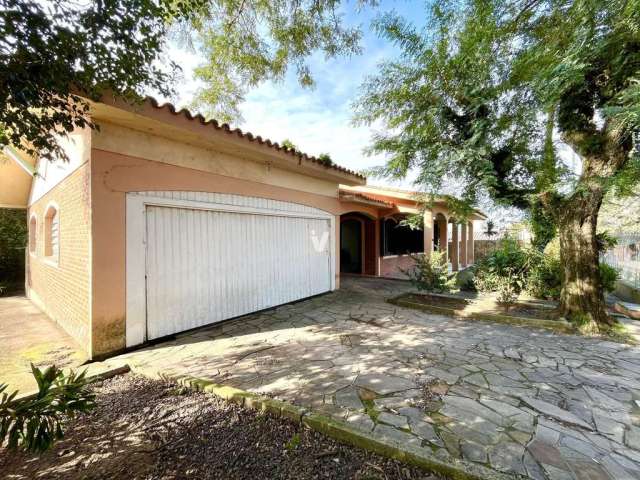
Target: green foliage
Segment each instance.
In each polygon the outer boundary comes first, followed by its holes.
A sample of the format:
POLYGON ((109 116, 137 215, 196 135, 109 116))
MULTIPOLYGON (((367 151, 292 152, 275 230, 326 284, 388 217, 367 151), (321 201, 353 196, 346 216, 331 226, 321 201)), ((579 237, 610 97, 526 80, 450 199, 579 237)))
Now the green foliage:
POLYGON ((333 161, 328 153, 321 153, 318 157, 318 161, 325 166, 329 167, 333 165, 333 161))
POLYGON ((292 150, 299 150, 297 146, 290 140, 288 139, 286 139, 281 142, 281 146, 287 149, 292 150))
MULTIPOLYGON (((256 0, 185 0, 187 5, 196 4, 195 13, 189 20, 178 23, 176 32, 184 45, 192 46, 204 60, 194 73, 196 78, 204 83, 196 93, 194 104, 204 110, 206 114, 225 121, 240 119, 239 105, 243 100, 247 90, 266 80, 282 81, 290 67, 294 70, 301 86, 311 87, 315 83, 306 58, 319 51, 327 58, 361 53, 360 42, 362 33, 359 27, 346 27, 339 11, 341 0, 286 0, 275 2, 256 0)), ((358 0, 359 7, 375 2, 368 0, 358 0)))
POLYGON ((532 202, 530 210, 530 216, 529 221, 533 236, 532 241, 532 245, 539 250, 544 250, 545 246, 557 235, 557 226, 554 217, 546 211, 539 200, 532 202))
POLYGON ((601 284, 604 290, 608 292, 612 292, 615 290, 617 281, 620 277, 619 271, 615 268, 605 263, 599 263, 599 269, 601 284))
POLYGON ((181 2, 144 0, 115 0, 104 2, 86 2, 82 4, 69 0, 42 2, 31 0, 0 0, 0 106, 0 144, 19 145, 31 155, 49 158, 56 156, 67 158, 55 139, 56 135, 65 135, 77 127, 94 126, 88 117, 89 106, 80 96, 96 100, 107 94, 133 100, 149 88, 166 95, 171 93, 168 87, 175 69, 174 63, 165 69, 159 67, 168 19, 181 15, 181 2))
MULTIPOLYGON (((461 187, 458 198, 471 203, 486 192, 497 202, 527 210, 536 202, 559 227, 568 226, 568 235, 579 234, 569 226, 594 221, 604 194, 610 191, 631 192, 640 180, 640 162, 635 135, 640 129, 640 0, 557 0, 517 2, 498 0, 437 0, 428 4, 426 27, 420 29, 407 20, 393 14, 381 16, 376 25, 381 35, 396 44, 402 53, 393 61, 383 62, 377 74, 366 81, 357 106, 357 120, 369 124, 382 124, 369 152, 384 155, 389 160, 376 172, 388 178, 404 178, 409 171, 418 170, 418 182, 426 190, 437 191, 452 179, 461 187), (556 151, 561 143, 582 157, 581 172, 570 171, 556 151)), ((552 227, 539 221, 546 217, 536 214, 534 224, 538 249, 550 238, 552 227)), ((593 281, 594 269, 588 268, 575 272, 578 286, 593 281)), ((569 309, 572 298, 588 293, 571 287, 561 299, 569 309)), ((578 263, 587 265, 595 260, 587 249, 577 249, 578 263)), ((606 322, 603 308, 597 308, 595 322, 606 322)), ((602 294, 595 301, 604 304, 602 294)))
POLYGON ((603 253, 613 248, 617 245, 617 238, 609 233, 608 231, 602 231, 596 235, 597 248, 600 253, 603 253))
POLYGON ((482 292, 497 292, 504 291, 506 296, 511 292, 517 296, 525 287, 527 276, 538 259, 534 252, 522 248, 514 238, 506 237, 500 241, 496 249, 477 262, 474 267, 475 277, 474 281, 477 289, 482 292))
POLYGON ((93 394, 88 390, 84 371, 79 374, 71 373, 66 375, 54 366, 49 367, 43 372, 32 364, 31 369, 38 386, 38 393, 32 398, 16 399, 18 392, 16 391, 11 394, 5 393, 7 385, 0 385, 0 444, 6 441, 8 448, 13 449, 22 448, 30 451, 41 452, 50 448, 55 441, 63 438, 63 423, 66 418, 72 417, 76 414, 89 412, 95 406, 93 394))
POLYGON ((550 299, 556 299, 560 298, 561 289, 562 273, 561 265, 559 256, 545 254, 541 256, 541 261, 536 264, 532 269, 527 279, 527 291, 533 296, 537 298, 550 299))
POLYGON ((285 445, 285 447, 288 451, 292 451, 297 449, 301 443, 301 439, 299 433, 295 433, 291 438, 285 445))
POLYGON ((411 283, 421 290, 439 292, 445 292, 450 290, 453 286, 454 280, 449 278, 447 261, 444 252, 435 251, 428 255, 409 255, 415 262, 415 266, 402 272, 408 276, 411 283))
POLYGON ((25 249, 27 242, 27 219, 25 210, 18 210, 4 209, 0 208, 0 282, 14 282, 24 280, 24 273, 25 249))

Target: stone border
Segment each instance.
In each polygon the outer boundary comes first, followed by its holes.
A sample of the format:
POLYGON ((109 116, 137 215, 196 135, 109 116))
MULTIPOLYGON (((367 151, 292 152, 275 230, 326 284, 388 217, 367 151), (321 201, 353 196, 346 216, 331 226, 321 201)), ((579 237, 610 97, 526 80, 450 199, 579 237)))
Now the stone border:
POLYGON ((189 388, 212 394, 226 401, 234 403, 242 407, 268 413, 294 421, 323 434, 341 443, 348 444, 393 459, 428 470, 443 474, 455 480, 512 480, 514 476, 498 472, 485 466, 454 458, 444 460, 431 453, 426 449, 408 445, 403 445, 390 439, 377 438, 372 432, 366 432, 309 409, 278 400, 200 378, 186 375, 177 375, 143 367, 133 369, 133 372, 150 378, 168 380, 189 388))
POLYGON ((574 326, 565 320, 549 320, 537 319, 529 317, 518 317, 514 316, 489 313, 475 312, 471 312, 459 309, 432 305, 414 302, 402 298, 408 295, 405 294, 385 300, 387 302, 398 306, 415 309, 437 314, 442 314, 464 319, 473 320, 487 321, 520 326, 524 326, 550 329, 558 332, 567 333, 576 333, 574 326))

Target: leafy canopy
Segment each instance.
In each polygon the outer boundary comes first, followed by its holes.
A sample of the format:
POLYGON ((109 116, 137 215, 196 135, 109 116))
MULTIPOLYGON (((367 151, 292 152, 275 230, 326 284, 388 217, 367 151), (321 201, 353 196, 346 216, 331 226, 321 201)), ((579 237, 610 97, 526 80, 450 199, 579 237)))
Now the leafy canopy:
MULTIPOLYGON (((197 90, 193 103, 207 114, 223 121, 240 119, 239 106, 248 90, 266 80, 282 81, 289 68, 293 68, 300 84, 309 87, 315 85, 307 57, 319 51, 327 58, 361 53, 360 41, 362 33, 359 27, 345 26, 340 10, 341 0, 282 0, 274 1, 252 0, 208 0, 192 9, 194 14, 186 21, 178 22, 177 31, 182 44, 192 46, 204 60, 194 71, 195 79, 202 81, 202 87, 197 90)), ((376 0, 357 0, 357 8, 376 4, 376 0)))
POLYGON ((0 144, 20 145, 31 155, 38 153, 45 158, 65 155, 54 139, 56 135, 68 133, 77 127, 92 126, 87 116, 89 105, 80 98, 99 99, 105 92, 133 101, 146 87, 168 95, 175 65, 163 68, 159 62, 169 21, 186 15, 183 2, 144 0, 120 0, 77 2, 70 0, 59 0, 52 2, 40 2, 32 0, 0 0, 0 144))
POLYGON ((602 190, 630 191, 640 178, 640 159, 633 155, 633 136, 640 126, 640 0, 532 0, 527 2, 499 0, 438 1, 430 8, 426 27, 422 31, 406 20, 392 14, 380 17, 375 26, 382 35, 399 46, 402 52, 398 59, 381 64, 380 72, 367 80, 356 106, 357 120, 368 124, 381 120, 386 128, 374 138, 371 152, 390 154, 389 161, 375 173, 389 177, 404 177, 411 168, 419 171, 418 183, 431 190, 438 190, 446 180, 457 179, 464 187, 459 197, 472 204, 484 190, 501 203, 527 209, 536 198, 547 195, 560 202, 579 192, 585 181, 596 181, 602 190), (583 170, 578 178, 567 169, 557 152, 559 139, 583 157, 583 170))

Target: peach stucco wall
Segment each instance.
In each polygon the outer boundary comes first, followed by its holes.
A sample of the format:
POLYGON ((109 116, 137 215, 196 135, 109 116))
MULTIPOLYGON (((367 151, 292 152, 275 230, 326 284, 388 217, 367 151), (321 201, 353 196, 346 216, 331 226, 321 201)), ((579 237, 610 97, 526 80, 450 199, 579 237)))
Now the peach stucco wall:
POLYGON ((90 350, 91 335, 90 322, 90 290, 91 246, 90 227, 91 223, 90 200, 90 164, 84 163, 30 206, 28 219, 35 215, 37 226, 35 252, 28 253, 26 286, 28 296, 49 316, 58 323, 88 351, 90 350), (51 257, 45 257, 44 239, 45 235, 45 211, 50 204, 57 204, 59 219, 59 254, 57 261, 51 257))
MULTIPOLYGON (((331 196, 213 173, 102 150, 94 148, 92 152, 92 194, 93 216, 92 229, 93 247, 92 308, 93 356, 99 356, 125 348, 126 279, 125 262, 126 221, 125 214, 126 192, 164 190, 227 193, 260 197, 298 203, 318 208, 336 215, 340 214, 342 207, 336 195, 331 196)), ((312 191, 324 188, 324 181, 318 180, 320 185, 310 186, 312 191)), ((283 183, 283 178, 273 179, 273 183, 283 183)), ((336 258, 336 272, 339 272, 339 258, 336 258)), ((336 222, 336 229, 339 224, 339 217, 336 222)), ((278 175, 272 171, 270 175, 278 175)))

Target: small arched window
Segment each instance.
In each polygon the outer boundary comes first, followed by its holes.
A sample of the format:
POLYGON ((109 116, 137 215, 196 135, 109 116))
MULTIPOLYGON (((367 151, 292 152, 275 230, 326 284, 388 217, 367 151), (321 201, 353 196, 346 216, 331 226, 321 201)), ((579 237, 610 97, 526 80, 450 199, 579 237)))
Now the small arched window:
POLYGON ((45 214, 45 249, 44 254, 46 257, 50 257, 55 261, 57 261, 59 253, 59 212, 55 205, 49 205, 45 214))
POLYGON ((30 219, 29 224, 29 228, 28 232, 29 236, 29 252, 35 255, 36 251, 37 227, 37 221, 36 216, 37 215, 33 214, 30 219))

